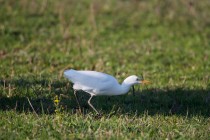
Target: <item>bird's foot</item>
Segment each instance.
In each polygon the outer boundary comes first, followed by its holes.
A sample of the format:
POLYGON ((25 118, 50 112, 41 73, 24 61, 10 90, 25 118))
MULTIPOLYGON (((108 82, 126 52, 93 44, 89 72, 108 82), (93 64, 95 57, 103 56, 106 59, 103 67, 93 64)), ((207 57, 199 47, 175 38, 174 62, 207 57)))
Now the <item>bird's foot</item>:
POLYGON ((94 117, 96 119, 101 119, 103 115, 101 113, 97 113, 94 117))

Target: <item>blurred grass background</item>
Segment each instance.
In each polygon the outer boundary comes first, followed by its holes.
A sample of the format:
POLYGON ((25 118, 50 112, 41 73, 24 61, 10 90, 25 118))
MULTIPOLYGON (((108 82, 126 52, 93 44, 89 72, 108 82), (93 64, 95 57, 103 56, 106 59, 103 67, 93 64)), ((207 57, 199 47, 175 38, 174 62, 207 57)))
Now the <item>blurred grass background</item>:
MULTIPOLYGON (((108 135, 109 126, 100 127, 103 131, 96 135, 102 139, 104 135, 110 138, 122 138, 124 130, 128 135, 127 139, 136 137, 149 138, 198 138, 207 139, 209 135, 210 93, 210 10, 210 2, 206 0, 201 1, 189 0, 184 1, 154 0, 149 1, 143 0, 80 0, 63 0, 59 1, 53 0, 0 0, 0 107, 2 120, 7 120, 11 116, 23 116, 20 121, 33 121, 37 129, 44 126, 34 120, 34 116, 26 113, 31 110, 26 98, 29 97, 37 112, 42 113, 44 107, 45 116, 40 116, 39 120, 51 124, 54 131, 58 130, 57 138, 68 138, 70 134, 75 138, 94 138, 94 130, 100 128, 98 123, 114 112, 110 120, 110 126, 120 130, 114 130, 108 135), (83 118, 74 113, 76 105, 72 92, 71 84, 63 77, 63 71, 70 68, 85 70, 94 70, 108 73, 116 77, 120 82, 128 76, 134 74, 138 75, 142 74, 153 83, 147 87, 136 87, 136 97, 129 95, 114 97, 96 97, 92 103, 106 115, 100 120, 95 120, 86 102, 87 97, 82 92, 80 95, 86 115, 87 122, 94 119, 92 130, 89 123, 80 124, 83 118), (69 95, 71 99, 63 99, 61 103, 66 107, 65 115, 73 121, 78 130, 74 130, 69 120, 65 120, 62 124, 61 130, 54 126, 53 115, 49 115, 54 112, 53 101, 54 96, 61 94, 69 95), (127 113, 141 123, 135 127, 135 122, 126 121, 127 113), (196 128, 189 126, 189 130, 183 134, 182 127, 188 125, 197 126, 196 128), (125 121, 120 126, 115 126, 116 121, 125 121), (142 127, 141 122, 148 121, 148 126, 142 127), (128 122, 131 124, 130 128, 123 128, 128 122), (168 123, 171 123, 171 128, 166 129, 168 123), (158 123, 159 119, 163 122, 162 126, 158 123), (182 119, 189 115, 193 118, 182 119), (146 118, 151 120, 142 120, 141 117, 146 118), (181 125, 184 120, 184 125, 180 127, 177 123, 181 125), (47 117, 51 122, 46 122, 47 117), (84 136, 83 131, 88 132, 84 136), (172 131, 174 127, 177 131, 172 131)), ((12 135, 7 132, 17 129, 11 125, 1 121, 2 138, 6 138, 18 136, 22 138, 39 138, 47 136, 54 136, 50 126, 49 131, 42 130, 43 134, 36 131, 30 134, 26 133, 20 133, 21 129, 12 135)), ((30 132, 32 128, 27 130, 27 125, 19 124, 26 130, 30 132)), ((18 120, 9 120, 16 124, 18 120)))

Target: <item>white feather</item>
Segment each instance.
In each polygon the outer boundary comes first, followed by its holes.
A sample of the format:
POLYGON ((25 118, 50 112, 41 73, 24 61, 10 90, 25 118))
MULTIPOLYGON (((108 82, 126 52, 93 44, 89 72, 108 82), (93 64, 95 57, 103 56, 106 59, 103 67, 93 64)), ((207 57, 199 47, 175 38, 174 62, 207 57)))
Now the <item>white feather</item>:
POLYGON ((93 71, 76 71, 72 69, 71 70, 67 70, 64 72, 64 76, 74 83, 74 87, 73 88, 77 90, 83 90, 87 92, 87 91, 91 92, 89 91, 101 92, 105 90, 110 89, 114 86, 112 85, 119 85, 118 81, 112 76, 104 73, 93 71))

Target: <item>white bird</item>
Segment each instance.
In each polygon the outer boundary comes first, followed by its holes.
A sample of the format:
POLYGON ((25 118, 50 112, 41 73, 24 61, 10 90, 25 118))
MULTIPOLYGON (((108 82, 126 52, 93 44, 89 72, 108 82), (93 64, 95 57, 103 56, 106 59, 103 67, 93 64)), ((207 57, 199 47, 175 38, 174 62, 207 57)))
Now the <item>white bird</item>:
POLYGON ((77 102, 80 108, 80 106, 78 100, 77 101, 76 91, 81 90, 86 92, 90 94, 90 99, 89 97, 88 103, 93 110, 97 112, 97 114, 99 114, 98 112, 90 102, 93 96, 105 95, 108 96, 117 95, 121 95, 125 94, 129 91, 130 87, 136 84, 146 84, 150 82, 146 80, 142 80, 144 79, 139 77, 135 75, 134 75, 127 77, 120 85, 118 82, 113 76, 103 73, 94 71, 78 71, 71 69, 69 70, 65 70, 64 73, 64 77, 68 78, 72 83, 74 83, 73 87, 74 91, 74 94, 76 98, 77 102))

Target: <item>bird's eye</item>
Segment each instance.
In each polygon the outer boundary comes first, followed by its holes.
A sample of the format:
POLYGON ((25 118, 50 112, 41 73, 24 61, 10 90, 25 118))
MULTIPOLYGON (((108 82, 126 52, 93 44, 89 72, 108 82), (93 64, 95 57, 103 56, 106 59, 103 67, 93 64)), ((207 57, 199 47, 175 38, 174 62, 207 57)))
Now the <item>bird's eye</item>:
POLYGON ((137 78, 136 77, 136 81, 139 81, 141 79, 137 78))

